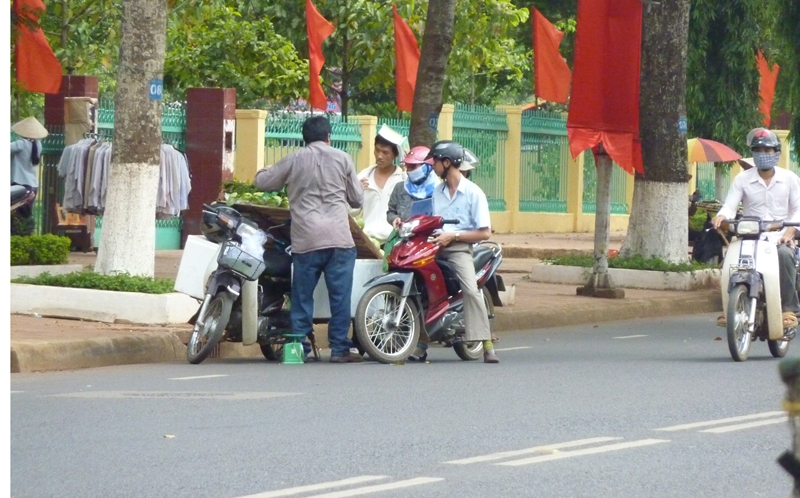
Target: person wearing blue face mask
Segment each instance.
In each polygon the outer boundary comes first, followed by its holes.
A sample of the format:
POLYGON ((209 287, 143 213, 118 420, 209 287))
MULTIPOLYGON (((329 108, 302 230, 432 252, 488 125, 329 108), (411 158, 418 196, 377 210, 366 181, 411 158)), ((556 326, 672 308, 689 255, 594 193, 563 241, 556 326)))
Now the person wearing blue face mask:
POLYGON ((386 220, 397 230, 401 222, 407 220, 410 216, 413 202, 421 200, 432 198, 434 188, 439 182, 438 177, 433 173, 431 161, 425 159, 429 152, 429 147, 417 146, 412 149, 405 157, 403 161, 407 176, 404 181, 395 185, 389 200, 386 220))
MULTIPOLYGON (((734 179, 724 204, 712 222, 716 230, 727 220, 735 217, 740 201, 743 205, 743 215, 756 217, 765 220, 800 222, 800 178, 790 170, 777 167, 781 153, 781 144, 776 134, 766 128, 755 128, 748 133, 746 143, 753 153, 753 162, 755 166, 737 175, 734 179)), ((780 237, 778 248, 779 276, 784 328, 797 327, 797 316, 800 312, 800 304, 796 290, 795 246, 794 237, 797 230, 793 227, 787 227, 780 237)), ((717 319, 718 326, 726 327, 726 318, 722 316, 717 319)))

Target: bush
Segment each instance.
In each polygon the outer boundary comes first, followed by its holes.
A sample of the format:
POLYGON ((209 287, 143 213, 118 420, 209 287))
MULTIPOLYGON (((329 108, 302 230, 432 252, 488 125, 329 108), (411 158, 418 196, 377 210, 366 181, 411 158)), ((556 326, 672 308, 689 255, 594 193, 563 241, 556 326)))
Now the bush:
MULTIPOLYGON (((716 268, 716 265, 702 263, 695 261, 684 263, 669 263, 657 258, 644 258, 640 256, 635 256, 627 257, 620 256, 608 259, 609 268, 631 269, 640 270, 671 272, 688 272, 705 269, 716 268)), ((594 263, 594 256, 587 255, 585 256, 568 256, 555 258, 543 261, 555 265, 585 267, 592 268, 594 263)))
POLYGON ((22 277, 12 280, 12 283, 91 289, 125 292, 137 292, 151 294, 162 294, 174 292, 174 281, 170 279, 156 279, 148 277, 135 276, 125 273, 119 273, 111 275, 104 275, 88 271, 81 271, 60 275, 52 275, 44 273, 34 277, 22 277))
POLYGON ((12 236, 27 236, 32 234, 35 229, 35 220, 31 217, 25 217, 21 216, 16 212, 12 212, 10 221, 11 233, 12 236))
POLYGON ((12 266, 23 265, 54 265, 67 263, 71 242, 70 238, 49 234, 44 235, 20 236, 10 236, 10 263, 12 266))
POLYGON ((702 208, 698 208, 696 212, 689 220, 689 226, 690 230, 699 231, 703 230, 706 222, 708 213, 702 208))

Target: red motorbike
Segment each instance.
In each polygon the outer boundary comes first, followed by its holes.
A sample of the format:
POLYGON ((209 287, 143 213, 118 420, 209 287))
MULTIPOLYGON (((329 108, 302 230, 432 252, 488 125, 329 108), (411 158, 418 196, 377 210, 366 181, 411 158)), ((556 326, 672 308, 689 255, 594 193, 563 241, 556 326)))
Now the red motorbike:
MULTIPOLYGON (((428 239, 446 224, 457 224, 458 220, 446 220, 441 217, 419 215, 400 225, 399 235, 402 240, 394 246, 388 257, 389 272, 366 283, 366 289, 359 301, 354 320, 354 328, 360 347, 375 360, 384 363, 403 361, 411 355, 421 337, 427 342, 438 342, 448 347, 452 346, 462 360, 476 360, 483 356, 483 342, 468 343, 463 339, 465 334, 462 293, 454 268, 446 261, 436 258, 439 247, 428 239)), ((503 279, 496 272, 502 261, 502 250, 498 244, 484 242, 474 246, 473 256, 478 286, 482 293, 490 321, 494 316, 494 306, 502 306, 498 292, 505 289, 503 279)))

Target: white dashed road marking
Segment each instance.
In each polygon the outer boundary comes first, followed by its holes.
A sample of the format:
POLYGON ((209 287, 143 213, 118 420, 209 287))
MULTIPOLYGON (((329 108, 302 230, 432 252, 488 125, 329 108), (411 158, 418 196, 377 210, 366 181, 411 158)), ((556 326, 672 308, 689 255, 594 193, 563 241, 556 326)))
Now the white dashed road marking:
MULTIPOLYGON (((275 498, 295 495, 332 488, 344 487, 391 478, 387 476, 373 476, 365 475, 341 480, 289 488, 244 496, 237 498, 275 498)), ((419 477, 405 480, 366 486, 309 496, 308 498, 342 498, 398 489, 441 481, 443 478, 419 477)))
POLYGON ((746 423, 726 426, 703 430, 698 432, 711 433, 725 433, 734 431, 775 424, 788 422, 788 417, 784 415, 778 418, 746 423))
POLYGON ((602 446, 562 452, 556 452, 549 454, 536 456, 528 458, 494 464, 505 466, 517 466, 533 464, 562 459, 568 458, 602 453, 646 446, 669 442, 669 440, 655 439, 644 439, 635 441, 606 445, 602 446))
POLYGON ((498 460, 523 455, 546 452, 553 452, 560 449, 624 439, 620 437, 598 437, 594 438, 584 439, 561 443, 557 443, 517 450, 496 453, 464 459, 443 462, 449 464, 463 465, 498 460))
POLYGON ((677 431, 693 429, 712 426, 757 419, 772 418, 785 415, 785 412, 779 411, 772 411, 755 414, 733 417, 707 421, 692 423, 678 425, 655 429, 657 431, 677 431))
POLYGON ((648 336, 646 335, 631 335, 627 336, 621 336, 613 337, 613 339, 628 339, 643 338, 648 336))
POLYGON ((527 346, 521 346, 523 347, 519 347, 499 348, 495 348, 495 351, 509 351, 518 350, 531 349, 531 347, 527 346))

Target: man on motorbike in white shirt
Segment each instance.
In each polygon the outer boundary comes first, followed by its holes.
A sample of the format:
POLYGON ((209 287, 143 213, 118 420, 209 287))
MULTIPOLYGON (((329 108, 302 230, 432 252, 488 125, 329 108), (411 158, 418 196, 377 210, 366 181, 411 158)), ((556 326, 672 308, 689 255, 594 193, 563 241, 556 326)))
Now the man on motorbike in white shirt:
MULTIPOLYGON (((800 178, 793 172, 783 168, 776 168, 781 155, 781 144, 775 133, 764 128, 755 128, 748 133, 747 144, 753 152, 753 160, 756 167, 745 171, 735 177, 723 206, 712 222, 715 229, 719 228, 725 221, 734 218, 740 202, 743 204, 743 215, 757 217, 763 220, 795 222, 800 222, 800 178)), ((798 298, 796 284, 797 271, 795 266, 796 254, 794 238, 796 231, 795 227, 788 227, 783 231, 777 233, 780 286, 784 328, 797 327, 797 316, 800 312, 800 302, 798 298)), ((725 320, 722 316, 717 325, 725 326, 725 320)))

